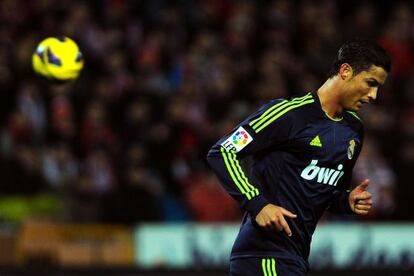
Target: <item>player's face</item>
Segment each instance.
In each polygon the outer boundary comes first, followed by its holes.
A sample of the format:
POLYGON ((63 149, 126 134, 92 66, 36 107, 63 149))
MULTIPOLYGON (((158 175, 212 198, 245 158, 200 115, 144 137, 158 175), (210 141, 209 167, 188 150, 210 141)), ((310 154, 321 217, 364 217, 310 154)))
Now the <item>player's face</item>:
POLYGON ((342 104, 345 109, 353 111, 357 111, 365 104, 369 103, 373 101, 377 98, 378 88, 383 85, 387 77, 387 72, 381 67, 373 65, 367 70, 363 71, 352 77, 347 80, 344 85, 344 96, 342 100, 342 104))

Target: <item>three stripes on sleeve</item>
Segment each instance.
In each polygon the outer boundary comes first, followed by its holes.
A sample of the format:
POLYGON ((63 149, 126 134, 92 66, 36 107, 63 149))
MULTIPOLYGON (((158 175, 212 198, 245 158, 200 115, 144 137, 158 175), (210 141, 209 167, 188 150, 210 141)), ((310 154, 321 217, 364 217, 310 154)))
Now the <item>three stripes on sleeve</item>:
POLYGON ((263 258, 262 261, 262 267, 263 275, 266 276, 277 276, 276 267, 276 262, 274 258, 263 258))
POLYGON ((239 162, 236 157, 236 153, 231 151, 226 150, 224 147, 221 147, 221 153, 227 169, 233 181, 241 193, 246 196, 248 200, 249 200, 258 195, 259 195, 259 190, 249 183, 249 182, 241 167, 239 162))

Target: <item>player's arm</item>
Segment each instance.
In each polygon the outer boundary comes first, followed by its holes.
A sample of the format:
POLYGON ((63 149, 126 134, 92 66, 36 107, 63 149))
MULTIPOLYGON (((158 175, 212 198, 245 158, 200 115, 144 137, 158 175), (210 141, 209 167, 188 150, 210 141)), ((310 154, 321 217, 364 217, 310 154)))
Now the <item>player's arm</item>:
POLYGON ((221 181, 222 185, 231 196, 238 201, 241 205, 256 221, 260 226, 277 228, 279 230, 284 230, 289 236, 291 232, 284 218, 286 216, 294 218, 295 215, 281 206, 271 204, 263 193, 263 189, 258 181, 252 178, 247 176, 246 169, 241 165, 241 161, 246 157, 263 152, 273 147, 283 147, 289 140, 293 125, 291 117, 288 112, 293 109, 309 103, 313 101, 312 96, 308 95, 301 99, 294 101, 274 101, 266 105, 235 128, 227 135, 218 141, 210 150, 207 158, 209 163, 221 181))
MULTIPOLYGON (((372 194, 366 190, 370 180, 366 179, 356 187, 352 190, 339 190, 335 191, 332 199, 332 203, 328 210, 334 213, 341 213, 350 214, 355 213, 361 215, 367 215, 372 206, 372 194)), ((352 170, 343 178, 345 183, 349 187, 351 182, 352 176, 352 170)), ((353 158, 354 162, 351 168, 353 168, 362 148, 362 145, 360 145, 353 158)), ((361 132, 361 137, 363 137, 363 132, 361 132)))

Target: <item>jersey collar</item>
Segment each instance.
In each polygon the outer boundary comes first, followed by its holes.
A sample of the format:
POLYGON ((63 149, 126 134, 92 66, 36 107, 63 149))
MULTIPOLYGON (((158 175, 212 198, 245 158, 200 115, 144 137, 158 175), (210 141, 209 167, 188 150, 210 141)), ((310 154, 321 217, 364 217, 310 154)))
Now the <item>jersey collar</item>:
POLYGON ((324 117, 329 119, 330 120, 337 122, 342 121, 344 117, 343 115, 342 118, 338 119, 335 119, 331 117, 326 113, 324 111, 322 108, 321 103, 319 97, 317 93, 317 91, 313 90, 311 92, 313 99, 314 97, 315 102, 314 107, 315 105, 315 109, 318 109, 319 113, 324 117))

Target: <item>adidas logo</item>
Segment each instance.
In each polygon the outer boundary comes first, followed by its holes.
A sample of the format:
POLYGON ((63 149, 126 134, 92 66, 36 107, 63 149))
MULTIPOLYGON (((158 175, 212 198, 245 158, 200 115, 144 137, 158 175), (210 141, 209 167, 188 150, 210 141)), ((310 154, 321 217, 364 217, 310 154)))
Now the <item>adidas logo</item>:
POLYGON ((310 144, 311 146, 322 147, 322 144, 318 135, 310 142, 310 144))

